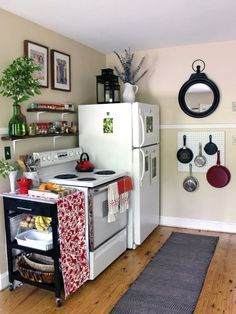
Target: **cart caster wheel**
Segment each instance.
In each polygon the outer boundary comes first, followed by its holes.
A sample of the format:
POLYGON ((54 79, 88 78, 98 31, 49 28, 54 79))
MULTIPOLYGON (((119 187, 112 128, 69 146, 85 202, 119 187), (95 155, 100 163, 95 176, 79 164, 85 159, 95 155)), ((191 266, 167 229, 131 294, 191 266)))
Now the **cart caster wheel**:
POLYGON ((56 298, 56 306, 59 307, 62 305, 61 299, 60 298, 56 298))
POLYGON ((12 282, 9 286, 9 291, 13 291, 14 289, 14 284, 12 282))

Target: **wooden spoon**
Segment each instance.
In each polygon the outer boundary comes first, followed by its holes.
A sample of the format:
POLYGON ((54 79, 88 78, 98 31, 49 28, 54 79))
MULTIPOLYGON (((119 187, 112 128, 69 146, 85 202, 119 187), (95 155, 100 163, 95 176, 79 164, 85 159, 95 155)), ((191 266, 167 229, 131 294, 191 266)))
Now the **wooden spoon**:
POLYGON ((19 166, 23 172, 27 172, 28 170, 23 160, 17 160, 19 166))

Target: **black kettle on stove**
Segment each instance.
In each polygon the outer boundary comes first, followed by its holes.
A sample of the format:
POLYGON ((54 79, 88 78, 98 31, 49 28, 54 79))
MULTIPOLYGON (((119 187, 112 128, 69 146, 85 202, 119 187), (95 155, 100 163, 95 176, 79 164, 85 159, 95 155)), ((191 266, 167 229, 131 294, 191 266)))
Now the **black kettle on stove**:
POLYGON ((77 161, 77 164, 75 168, 78 172, 90 172, 94 170, 94 165, 89 161, 89 157, 87 153, 83 152, 85 153, 82 153, 80 157, 80 161, 77 161))

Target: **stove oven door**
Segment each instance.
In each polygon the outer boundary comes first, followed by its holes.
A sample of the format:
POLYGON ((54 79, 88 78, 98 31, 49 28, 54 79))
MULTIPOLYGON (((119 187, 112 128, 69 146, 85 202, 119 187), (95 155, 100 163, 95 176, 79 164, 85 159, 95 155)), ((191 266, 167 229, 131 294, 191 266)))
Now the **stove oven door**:
POLYGON ((93 198, 92 199, 92 207, 90 213, 91 218, 89 223, 90 235, 90 251, 95 250, 106 242, 127 226, 127 211, 119 215, 116 221, 108 223, 108 185, 104 186, 92 189, 93 198))

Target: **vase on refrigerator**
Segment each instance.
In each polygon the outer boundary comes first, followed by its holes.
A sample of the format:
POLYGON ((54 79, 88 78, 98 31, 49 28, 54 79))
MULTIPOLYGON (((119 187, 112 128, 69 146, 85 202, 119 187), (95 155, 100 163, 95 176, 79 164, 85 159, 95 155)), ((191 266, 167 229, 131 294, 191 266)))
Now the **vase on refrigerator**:
POLYGON ((127 83, 124 84, 123 98, 123 102, 127 103, 131 103, 135 102, 135 96, 138 91, 138 87, 137 85, 133 85, 127 82, 127 83))

